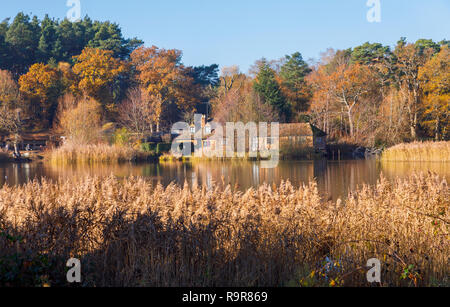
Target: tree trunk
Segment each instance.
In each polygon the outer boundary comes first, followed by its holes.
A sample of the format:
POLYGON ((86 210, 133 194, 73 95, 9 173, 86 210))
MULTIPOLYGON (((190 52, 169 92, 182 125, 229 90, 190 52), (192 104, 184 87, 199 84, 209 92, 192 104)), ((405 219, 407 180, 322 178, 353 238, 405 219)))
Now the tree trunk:
POLYGON ((14 157, 18 159, 22 158, 21 157, 20 150, 19 152, 18 145, 18 138, 19 138, 17 134, 15 137, 14 143, 13 141, 14 149, 14 157))
POLYGON ((353 137, 354 135, 354 126, 352 117, 351 110, 348 110, 347 115, 348 113, 349 124, 350 132, 350 136, 353 137))
POLYGON ((414 115, 414 117, 411 124, 411 137, 413 140, 417 140, 417 112, 415 112, 414 115))
POLYGON ((435 135, 435 139, 436 141, 440 141, 441 137, 440 136, 440 120, 439 115, 436 120, 435 135))

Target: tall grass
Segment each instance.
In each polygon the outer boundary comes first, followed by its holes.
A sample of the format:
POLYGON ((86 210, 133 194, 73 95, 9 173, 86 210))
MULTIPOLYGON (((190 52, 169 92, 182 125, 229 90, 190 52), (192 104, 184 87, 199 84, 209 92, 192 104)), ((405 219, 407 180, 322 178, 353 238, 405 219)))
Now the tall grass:
POLYGON ((3 187, 0 192, 0 285, 39 285, 66 286, 66 261, 73 256, 82 261, 82 286, 368 286, 365 266, 369 258, 379 258, 382 263, 382 286, 428 286, 449 285, 450 268, 448 262, 449 254, 450 194, 447 183, 436 175, 428 174, 390 182, 382 178, 376 186, 365 186, 350 195, 346 201, 322 202, 315 182, 295 189, 288 181, 278 187, 264 186, 241 193, 233 192, 230 187, 218 186, 213 189, 181 187, 173 184, 166 187, 154 186, 139 178, 131 178, 121 181, 112 177, 106 178, 86 177, 74 182, 35 181, 19 187, 3 187))
POLYGON ((404 144, 400 144, 390 148, 385 151, 382 156, 382 161, 414 162, 450 162, 450 142, 414 142, 416 143, 404 144))
POLYGON ((135 161, 144 161, 150 158, 153 155, 128 147, 103 144, 93 145, 81 145, 79 146, 75 145, 67 144, 59 148, 53 150, 48 153, 48 159, 55 164, 66 164, 89 163, 115 163, 135 161))

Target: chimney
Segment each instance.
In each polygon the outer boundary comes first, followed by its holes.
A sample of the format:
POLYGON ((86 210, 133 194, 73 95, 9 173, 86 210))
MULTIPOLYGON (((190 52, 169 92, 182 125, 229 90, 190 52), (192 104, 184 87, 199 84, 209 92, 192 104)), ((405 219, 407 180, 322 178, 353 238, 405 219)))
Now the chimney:
POLYGON ((206 125, 206 116, 204 115, 202 115, 201 126, 202 129, 204 129, 206 125))

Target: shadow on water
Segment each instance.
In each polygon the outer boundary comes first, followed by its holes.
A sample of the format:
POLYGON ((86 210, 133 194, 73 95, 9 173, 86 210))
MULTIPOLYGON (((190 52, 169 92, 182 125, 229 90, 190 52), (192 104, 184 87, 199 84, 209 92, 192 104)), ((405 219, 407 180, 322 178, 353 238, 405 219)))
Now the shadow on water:
POLYGON ((180 163, 147 164, 88 165, 70 166, 55 166, 44 163, 16 164, 0 164, 0 184, 19 185, 37 179, 47 178, 54 180, 66 180, 75 177, 83 177, 87 175, 103 177, 113 175, 119 178, 124 178, 132 176, 145 178, 154 184, 168 185, 173 182, 182 186, 186 181, 190 186, 198 185, 210 188, 215 184, 222 185, 230 185, 235 189, 243 191, 251 187, 257 187, 265 183, 278 185, 283 181, 289 180, 294 186, 306 184, 313 179, 317 180, 319 190, 325 199, 333 200, 344 197, 363 184, 375 185, 382 173, 389 179, 406 177, 414 172, 429 171, 435 172, 448 180, 450 179, 450 167, 448 163, 380 163, 374 160, 331 161, 321 160, 319 161, 280 161, 278 167, 273 169, 262 169, 259 162, 240 161, 180 163))

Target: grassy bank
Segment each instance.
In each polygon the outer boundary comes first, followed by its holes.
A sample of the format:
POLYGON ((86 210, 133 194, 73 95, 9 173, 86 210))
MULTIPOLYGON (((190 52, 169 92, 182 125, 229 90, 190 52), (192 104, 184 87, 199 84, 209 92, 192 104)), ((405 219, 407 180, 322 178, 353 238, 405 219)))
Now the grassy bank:
POLYGON ((429 174, 416 176, 390 183, 383 179, 374 187, 365 187, 349 196, 348 200, 335 203, 322 203, 315 182, 297 189, 286 182, 276 189, 267 186, 239 194, 226 187, 218 187, 210 191, 200 188, 191 189, 174 185, 168 187, 152 186, 142 179, 134 178, 119 181, 112 177, 105 179, 87 177, 76 182, 35 182, 19 187, 3 187, 0 191, 0 286, 29 285, 66 286, 66 261, 73 256, 82 260, 82 286, 349 286, 367 286, 365 265, 370 257, 382 260, 382 286, 448 285, 450 244, 448 240, 450 195, 447 183, 436 176, 429 174))
POLYGON ((450 162, 450 142, 414 142, 416 143, 404 144, 400 144, 390 148, 385 151, 382 156, 383 161, 411 162, 450 162))
POLYGON ((80 146, 70 145, 66 145, 48 152, 46 156, 49 161, 55 164, 66 164, 89 163, 116 163, 137 161, 147 161, 152 159, 156 159, 154 154, 145 152, 124 146, 112 146, 104 144, 100 144, 98 145, 86 145, 80 146))

